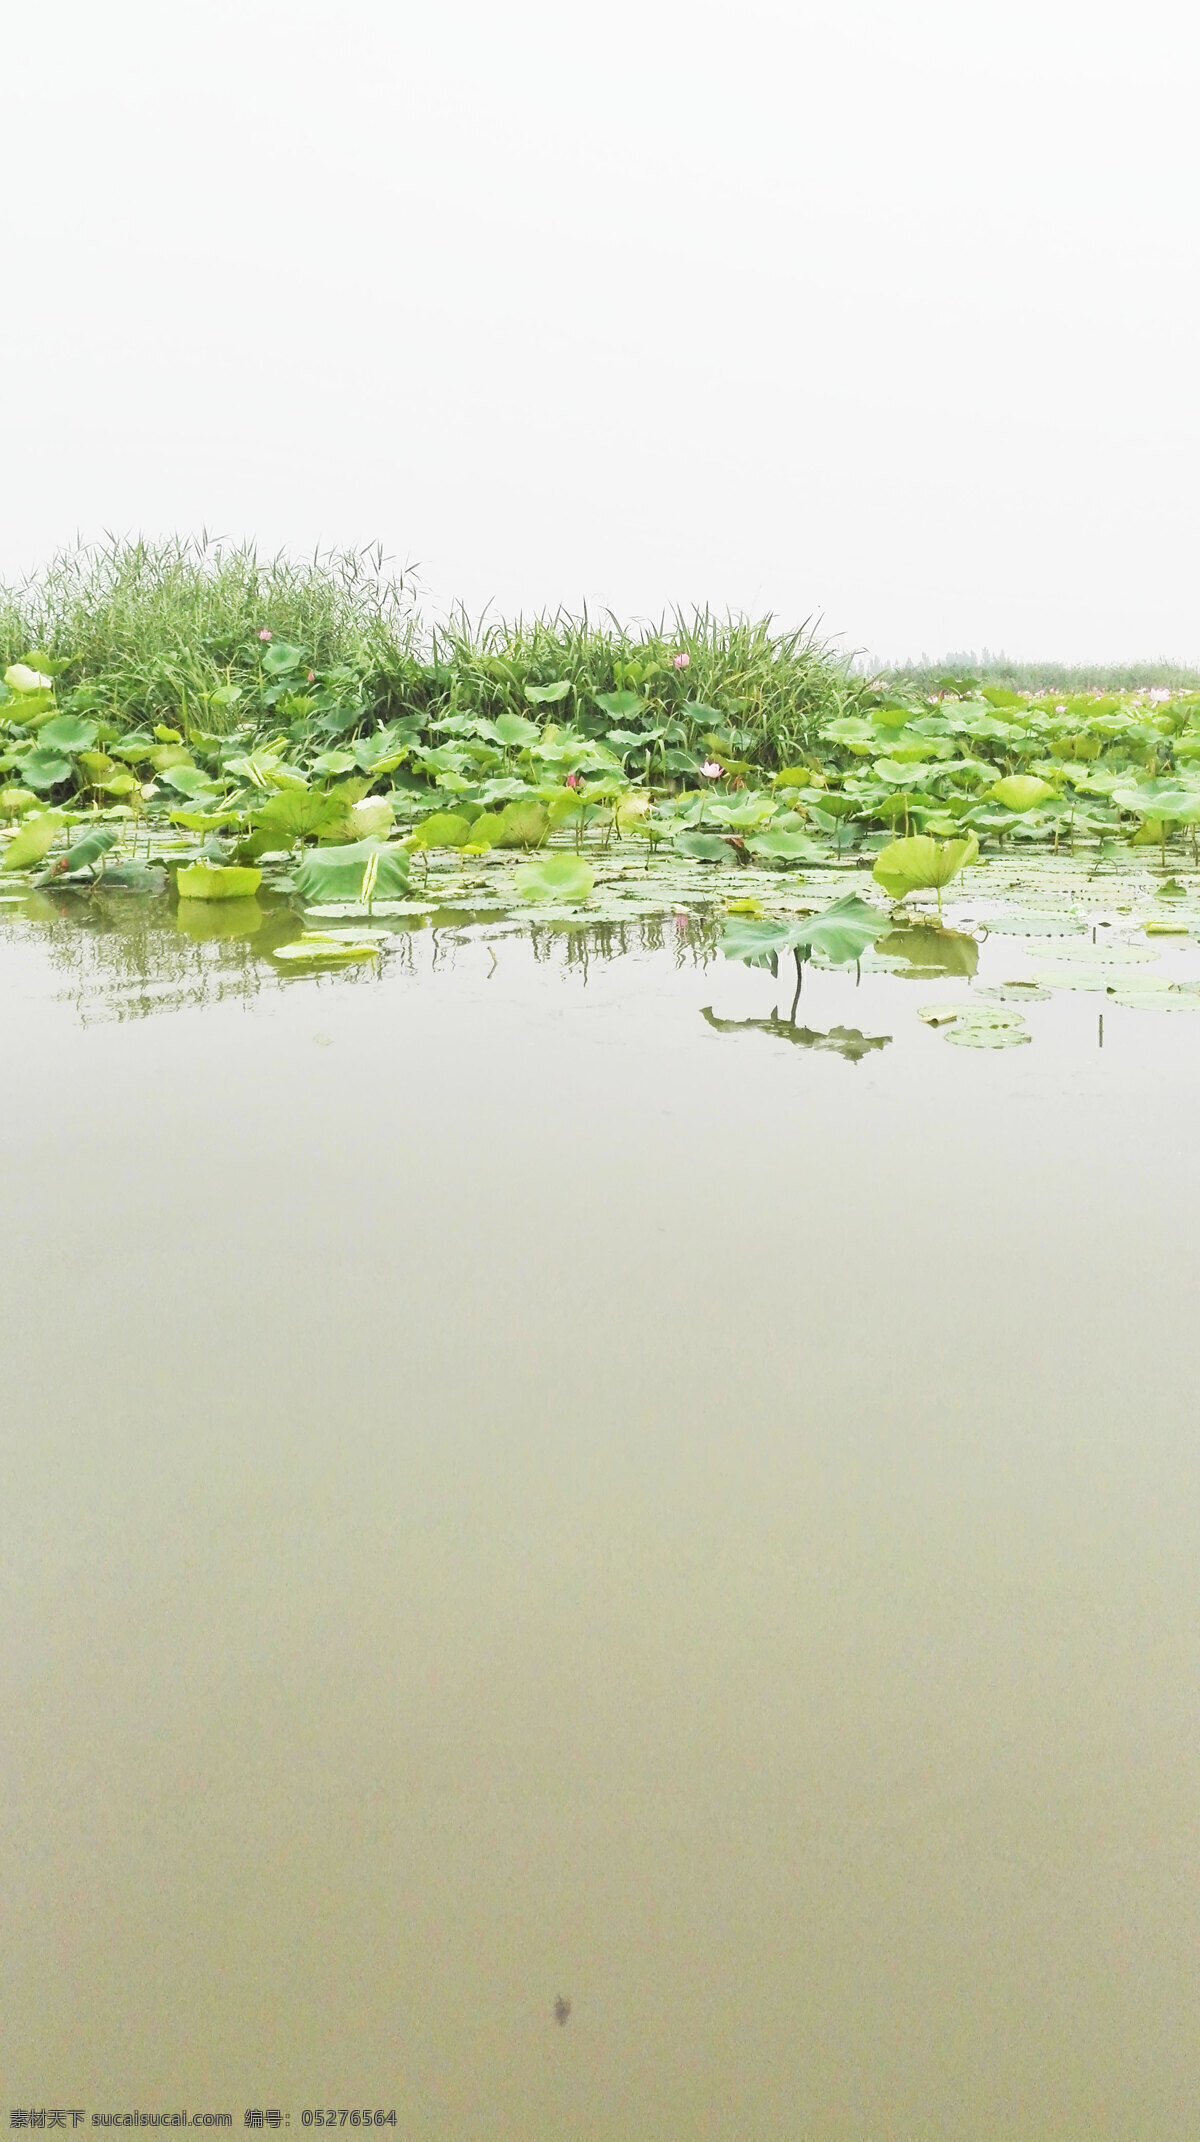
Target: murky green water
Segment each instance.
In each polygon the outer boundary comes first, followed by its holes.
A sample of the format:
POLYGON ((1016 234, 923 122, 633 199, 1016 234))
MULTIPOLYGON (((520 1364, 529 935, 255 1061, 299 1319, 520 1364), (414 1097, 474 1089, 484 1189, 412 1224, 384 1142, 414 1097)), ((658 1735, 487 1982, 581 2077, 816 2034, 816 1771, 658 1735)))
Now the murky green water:
POLYGON ((856 1062, 735 1021, 787 1017, 789 994, 767 974, 703 958, 689 924, 633 940, 430 931, 399 941, 378 972, 281 982, 245 944, 196 944, 152 918, 87 930, 44 909, 0 925, 0 1092, 3 1098, 3 1778, 0 2072, 11 2106, 224 2109, 395 2106, 398 2135, 444 2142, 768 2142, 768 2138, 1191 2137, 1200 2125, 1200 1736, 1200 1475, 1196 1381, 1199 1022, 1107 1007, 1081 992, 1030 1007, 1032 1045, 995 1054, 952 1048, 914 1015, 942 987, 884 974, 809 974, 800 1020, 892 1039, 856 1062))

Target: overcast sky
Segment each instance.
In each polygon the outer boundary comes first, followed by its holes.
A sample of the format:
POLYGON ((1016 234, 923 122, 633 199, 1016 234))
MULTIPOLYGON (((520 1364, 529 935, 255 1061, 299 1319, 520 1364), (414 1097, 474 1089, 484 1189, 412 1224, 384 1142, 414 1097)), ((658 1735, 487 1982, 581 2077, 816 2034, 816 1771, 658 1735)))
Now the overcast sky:
POLYGON ((608 605, 628 618, 695 603, 808 618, 883 659, 982 648, 1065 659, 1200 658, 1197 33, 1194 7, 1074 0, 611 0, 599 7, 516 0, 39 0, 5 18, 2 573, 11 579, 78 534, 207 529, 295 550, 372 541, 419 565, 430 608, 608 605))

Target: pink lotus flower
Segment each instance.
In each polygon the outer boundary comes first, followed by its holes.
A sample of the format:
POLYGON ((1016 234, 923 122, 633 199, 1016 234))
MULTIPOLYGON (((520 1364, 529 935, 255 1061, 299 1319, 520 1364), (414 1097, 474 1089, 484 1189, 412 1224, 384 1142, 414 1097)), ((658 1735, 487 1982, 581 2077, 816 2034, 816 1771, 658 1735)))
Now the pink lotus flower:
POLYGON ((678 670, 685 669, 690 666, 690 654, 686 651, 679 651, 672 658, 672 666, 678 670))
POLYGON ((704 763, 701 769, 702 775, 708 779, 719 779, 724 770, 719 763, 709 760, 704 763))
POLYGON ((266 628, 261 628, 258 634, 259 641, 270 642, 272 638, 272 633, 270 629, 266 628))
POLYGON ((582 788, 582 777, 577 773, 571 773, 566 776, 566 785, 573 790, 578 790, 582 788))
POLYGON ((307 682, 311 683, 315 681, 315 672, 310 669, 307 673, 307 682))

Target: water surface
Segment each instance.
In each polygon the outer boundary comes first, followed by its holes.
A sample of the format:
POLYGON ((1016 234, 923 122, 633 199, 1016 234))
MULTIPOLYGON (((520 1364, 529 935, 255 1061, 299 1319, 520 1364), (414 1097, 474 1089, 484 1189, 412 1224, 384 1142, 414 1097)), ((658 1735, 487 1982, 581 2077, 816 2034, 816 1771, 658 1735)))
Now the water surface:
POLYGON ((809 974, 799 1023, 892 1039, 854 1062, 740 1021, 788 1017, 784 980, 708 958, 688 922, 607 944, 575 934, 427 930, 398 940, 378 971, 281 981, 248 944, 197 944, 164 924, 82 929, 45 904, 0 928, 0 1079, 6 1134, 3 1258, 3 1779, 0 2070, 11 2105, 249 2107, 396 2106, 400 2135, 477 2142, 1192 2136, 1199 2126, 1200 1566, 1195 1360, 1198 1020, 1107 1010, 1074 995, 1031 1010, 1032 1045, 993 1055, 949 1047, 913 1013, 939 988, 886 974, 809 974))

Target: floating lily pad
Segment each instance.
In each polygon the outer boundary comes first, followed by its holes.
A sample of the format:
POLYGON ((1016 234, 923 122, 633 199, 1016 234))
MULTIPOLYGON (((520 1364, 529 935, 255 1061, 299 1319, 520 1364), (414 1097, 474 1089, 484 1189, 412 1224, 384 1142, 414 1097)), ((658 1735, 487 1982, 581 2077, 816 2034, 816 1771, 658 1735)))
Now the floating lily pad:
POLYGON ((311 964, 338 965, 377 958, 380 946, 373 940, 349 938, 331 933, 306 932, 289 943, 275 947, 272 957, 290 964, 311 964))
POLYGON ((1024 914, 1013 913, 989 919, 985 925, 990 934, 1030 937, 1052 936, 1061 937, 1081 934, 1087 929, 1084 922, 1067 914, 1055 915, 1032 913, 1024 914))
POLYGON ((1023 1024, 1009 1023, 1001 1024, 972 1019, 958 1021, 948 1029, 944 1037, 946 1041, 959 1046, 988 1049, 1010 1048, 1028 1043, 1032 1038, 1023 1024))
POLYGON ((1110 1000, 1124 1008, 1159 1011, 1171 1013, 1200 1011, 1200 994, 1193 994, 1168 988, 1160 991, 1122 989, 1111 992, 1110 1000))
POLYGON ((1037 981, 1017 979, 980 987, 975 994, 990 1002, 1000 1004, 1013 1004, 1049 1001, 1051 991, 1037 981))

